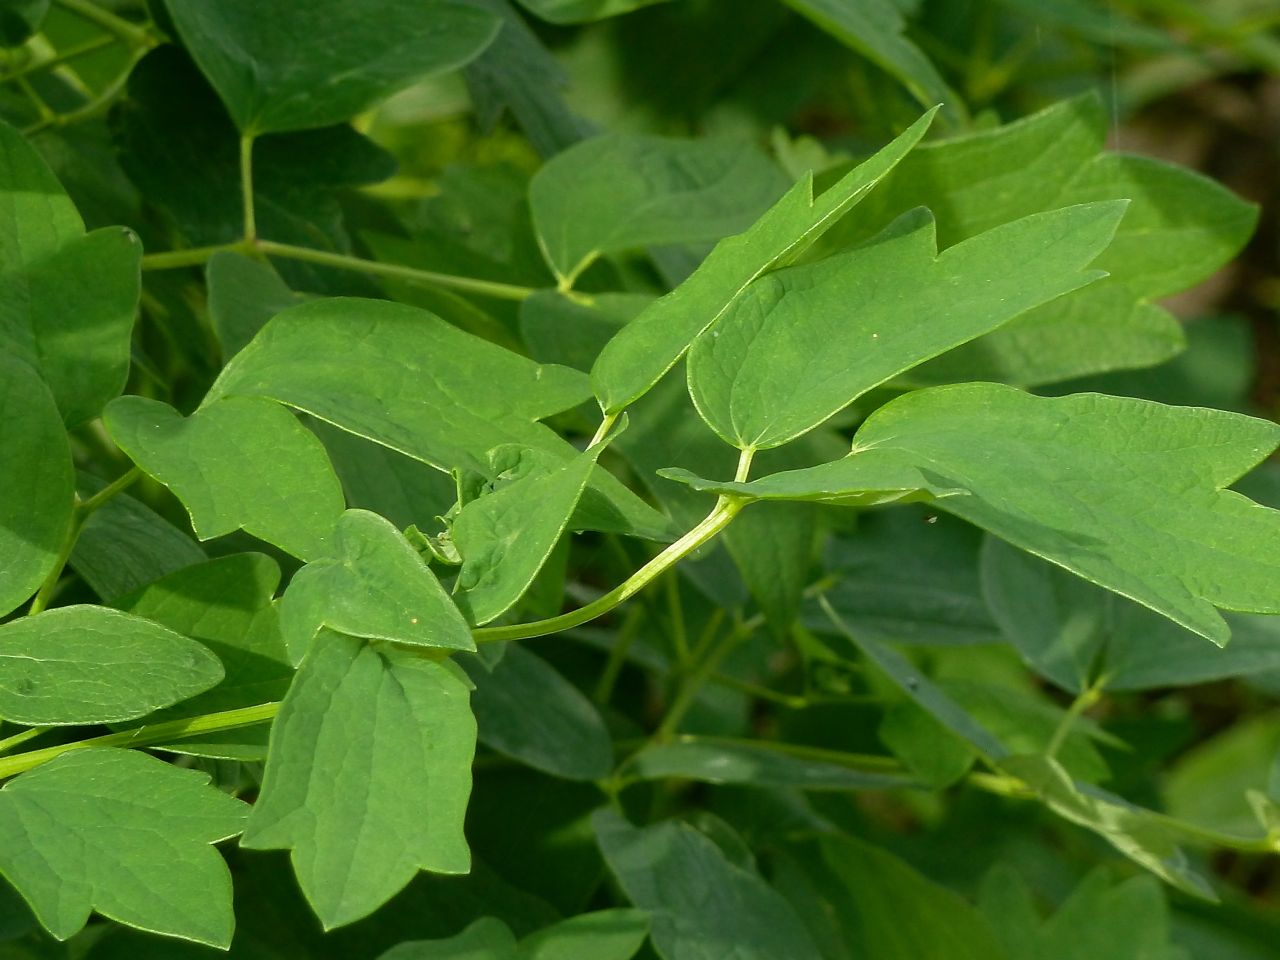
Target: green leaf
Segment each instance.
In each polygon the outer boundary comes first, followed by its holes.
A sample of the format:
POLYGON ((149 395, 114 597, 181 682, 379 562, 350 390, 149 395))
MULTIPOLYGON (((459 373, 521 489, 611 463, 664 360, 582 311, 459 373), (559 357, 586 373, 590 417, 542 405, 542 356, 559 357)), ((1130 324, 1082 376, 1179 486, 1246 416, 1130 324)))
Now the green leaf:
POLYGON ((494 917, 480 917, 455 936, 444 939, 412 941, 399 944, 379 956, 378 960, 518 960, 516 937, 503 921, 494 917))
POLYGON ((794 262, 827 228, 862 199, 916 145, 931 123, 934 111, 928 112, 896 139, 819 196, 814 196, 812 176, 803 178, 743 233, 721 240, 687 281, 643 311, 607 344, 591 370, 592 385, 603 410, 609 415, 620 411, 649 389, 676 363, 697 336, 710 327, 738 301, 753 280, 772 269, 794 262))
POLYGON ((864 422, 854 439, 854 454, 833 464, 781 474, 748 484, 719 484, 711 489, 740 495, 838 500, 865 489, 865 476, 890 470, 917 471, 968 490, 969 495, 938 500, 939 506, 1112 591, 1127 596, 1222 646, 1231 633, 1215 607, 1259 613, 1280 613, 1280 514, 1225 488, 1269 454, 1280 442, 1280 425, 1232 413, 1092 394, 1043 399, 997 384, 966 384, 916 391, 883 406, 864 422))
POLYGON ((895 0, 784 0, 788 5, 839 41, 873 62, 903 84, 922 105, 945 104, 952 113, 963 116, 964 110, 959 97, 947 84, 927 56, 904 35, 905 20, 895 0))
POLYGON ((223 679, 224 671, 217 657, 204 646, 143 617, 91 605, 77 605, 50 610, 0 625, 0 718, 28 725, 62 725, 102 723, 132 719, 186 699, 211 688, 223 679))
POLYGON ((308 564, 293 577, 280 605, 281 622, 289 655, 294 664, 301 660, 322 627, 355 637, 384 640, 441 651, 476 649, 466 622, 419 554, 390 522, 375 514, 361 510, 347 510, 338 521, 330 553, 308 564))
POLYGON ((553 290, 539 290, 520 304, 519 319, 521 336, 531 355, 540 362, 559 363, 584 371, 589 370, 606 343, 618 330, 642 311, 653 300, 649 295, 629 293, 610 293, 592 294, 589 305, 553 290))
POLYGON ((632 903, 651 914, 651 937, 654 948, 664 960, 718 960, 731 955, 737 960, 818 960, 819 954, 803 925, 782 896, 754 872, 731 862, 713 841, 686 824, 669 820, 646 828, 634 828, 612 809, 601 809, 591 818, 607 864, 632 903))
POLYGON ((103 417, 112 437, 144 471, 169 487, 188 509, 197 536, 207 540, 241 529, 306 560, 323 555, 335 524, 344 507, 341 487, 321 443, 288 411, 273 402, 251 397, 233 397, 206 404, 187 419, 162 402, 129 396, 113 401, 103 417))
POLYGON ((1110 242, 1125 207, 1120 202, 1074 206, 1013 221, 937 253, 934 221, 927 215, 907 215, 872 244, 813 263, 777 271, 753 283, 712 329, 703 333, 690 348, 688 368, 690 390, 700 414, 723 440, 746 450, 779 446, 817 426, 869 390, 916 365, 995 328, 1030 309, 1096 280, 1103 274, 1085 269, 1110 242))
POLYGON ((493 750, 549 774, 571 780, 601 780, 613 770, 613 748, 607 727, 592 702, 547 662, 519 644, 507 644, 499 663, 487 670, 477 657, 459 660, 475 685, 471 705, 478 725, 480 741, 493 750))
POLYGON ((455 587, 455 600, 473 625, 485 624, 505 612, 525 593, 564 532, 576 508, 604 445, 597 445, 565 464, 548 471, 518 448, 502 448, 494 465, 494 473, 514 473, 518 478, 464 505, 449 529, 463 562, 455 587))
POLYGON ((428 0, 409 7, 394 0, 367 0, 356 8, 343 0, 316 0, 302 8, 285 0, 228 0, 211 5, 200 0, 165 0, 181 38, 220 95, 241 131, 248 134, 319 127, 344 121, 424 77, 456 69, 475 57, 495 37, 499 23, 492 14, 452 0, 428 0))
POLYGON ((46 382, 68 427, 97 416, 105 403, 123 390, 129 367, 131 333, 139 296, 141 246, 133 232, 121 227, 104 228, 86 235, 79 213, 39 154, 15 129, 0 121, 0 248, 0 345, 9 356, 30 364, 46 382))
POLYGON ((276 315, 227 366, 208 394, 206 406, 226 396, 266 396, 443 470, 462 468, 484 474, 487 468, 486 452, 504 443, 524 443, 557 453, 569 445, 534 421, 576 406, 589 396, 585 376, 568 368, 539 364, 456 329, 426 311, 384 301, 332 298, 299 305, 276 315))
POLYGON ((0 615, 9 613, 34 593, 54 567, 71 522, 74 499, 74 477, 71 454, 64 426, 50 391, 28 365, 6 354, 0 354, 0 423, 5 424, 4 456, 0 461, 0 615))
POLYGON ((49 9, 50 0, 10 0, 0 12, 0 46, 17 47, 38 31, 49 9))
POLYGON ((559 24, 588 22, 624 14, 643 7, 667 1, 665 0, 518 0, 523 6, 541 18, 550 22, 559 24))
MULTIPOLYGON (((206 561, 207 557, 190 535, 183 532, 139 501, 125 494, 118 494, 90 514, 81 527, 68 563, 103 601, 113 601, 176 570, 206 561)), ((78 479, 82 497, 94 494, 106 486, 102 480, 82 473, 78 479)))
POLYGON ((838 753, 777 744, 774 749, 747 741, 735 742, 703 737, 685 736, 670 742, 650 745, 633 755, 628 765, 628 773, 647 780, 674 778, 721 784, 742 784, 758 787, 774 787, 829 791, 884 789, 909 785, 913 781, 899 774, 860 769, 841 762, 838 753))
POLYGON ((880 960, 920 960, 944 957, 948 960, 1005 960, 1006 955, 986 918, 958 894, 932 881, 886 850, 849 836, 833 835, 795 850, 795 856, 808 878, 828 923, 834 923, 836 935, 852 957, 880 960))
POLYGON ((559 279, 568 284, 599 256, 660 245, 712 241, 747 228, 786 190, 786 179, 774 163, 750 144, 703 139, 681 140, 634 134, 608 134, 575 145, 544 164, 530 181, 529 200, 542 251, 559 279))
POLYGON ((227 949, 234 926, 230 872, 211 845, 239 834, 248 811, 247 805, 209 786, 207 774, 179 769, 138 752, 95 748, 68 752, 7 783, 0 793, 0 871, 20 892, 45 928, 62 941, 82 930, 92 910, 129 926, 227 949))
POLYGON ((1218 184, 1184 168, 1146 158, 1103 152, 1110 117, 1096 94, 1065 101, 1005 126, 923 145, 902 164, 854 218, 846 218, 828 237, 837 248, 869 238, 906 210, 924 204, 936 214, 941 244, 946 247, 1028 214, 1073 204, 1125 198, 1131 203, 1113 244, 1095 265, 1111 274, 1107 279, 1034 310, 1005 327, 916 370, 909 377, 915 383, 986 379, 1025 385, 1048 383, 1096 372, 1145 366, 1165 361, 1181 350, 1184 340, 1176 320, 1152 301, 1195 284, 1214 272, 1239 251, 1253 230, 1257 210, 1218 184))
POLYGON ((1280 716, 1273 709, 1240 720, 1182 753, 1162 778, 1161 791, 1164 808, 1170 816, 1213 830, 1242 837, 1261 838, 1262 833, 1249 799, 1250 792, 1267 795, 1269 774, 1280 754, 1280 716))
POLYGON ((300 298, 284 282, 270 264, 232 252, 220 251, 211 256, 206 267, 209 316, 225 357, 232 357, 247 345, 272 316, 298 303, 300 298))
POLYGON ((640 949, 648 935, 649 919, 643 911, 617 908, 580 914, 538 931, 519 943, 518 960, 631 960, 640 949))
POLYGON ((1048 757, 1036 754, 1004 758, 999 767, 1023 782, 1053 811, 1064 818, 1099 834, 1125 855, 1175 887, 1196 897, 1216 900, 1212 887, 1191 865, 1178 843, 1179 833, 1146 811, 1098 789, 1076 784, 1058 762, 1048 757))
POLYGON ((451 665, 326 631, 314 641, 273 724, 266 775, 241 845, 256 849, 288 848, 304 894, 326 930, 364 918, 405 886, 420 869, 457 874, 470 870, 470 855, 463 831, 475 742, 475 723, 468 705, 468 690, 451 665))
POLYGON ((226 676, 213 688, 181 704, 162 719, 235 709, 279 700, 287 690, 293 672, 288 661, 273 597, 280 580, 280 569, 270 557, 252 552, 216 558, 171 573, 113 604, 200 642, 218 656, 226 676))

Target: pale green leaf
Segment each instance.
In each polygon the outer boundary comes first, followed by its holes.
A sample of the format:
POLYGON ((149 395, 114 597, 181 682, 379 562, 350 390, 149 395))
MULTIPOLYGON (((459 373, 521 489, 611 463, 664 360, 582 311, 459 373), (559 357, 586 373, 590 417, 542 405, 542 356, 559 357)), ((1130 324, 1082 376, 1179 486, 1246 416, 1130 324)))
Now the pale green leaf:
POLYGON ((509 471, 520 474, 518 478, 466 504, 451 524, 450 533, 463 561, 455 587, 455 601, 473 624, 484 624, 508 610, 527 590, 568 525, 603 447, 598 445, 565 464, 547 472, 525 458, 523 450, 503 448, 512 463, 504 468, 495 462, 498 474, 509 471))
POLYGON ((902 13, 892 0, 784 0, 788 5, 838 40, 876 64, 904 85, 923 106, 944 103, 953 113, 964 114, 959 96, 952 91, 929 59, 904 33, 906 25, 902 13))
POLYGON ((1216 899, 1211 886, 1191 865, 1185 853, 1178 845, 1180 833, 1149 812, 1095 788, 1077 785, 1057 761, 1043 755, 1021 755, 1005 758, 1000 765, 1001 769, 1016 777, 1030 788, 1043 803, 1060 816, 1097 833, 1111 843, 1119 851, 1178 889, 1200 898, 1216 899))
POLYGON ((550 22, 560 24, 588 22, 624 14, 643 7, 667 1, 668 0, 518 0, 523 6, 539 17, 550 22))
POLYGON ((530 181, 529 200, 541 247, 556 276, 569 283, 599 256, 652 246, 712 241, 747 228, 788 186, 778 166, 750 144, 708 139, 682 140, 635 134, 608 134, 579 143, 546 162, 530 181))
POLYGON ((227 949, 234 927, 230 873, 212 844, 239 834, 248 811, 247 805, 209 786, 207 774, 179 769, 138 752, 95 748, 71 751, 7 783, 0 792, 0 871, 20 892, 45 928, 59 939, 67 939, 83 928, 92 910, 128 926, 227 949))
POLYGON ((188 510, 197 536, 206 540, 242 529, 305 560, 323 555, 334 525, 344 506, 341 488, 321 444, 289 411, 270 401, 248 397, 233 397, 203 406, 187 419, 162 402, 129 396, 113 401, 103 418, 113 438, 143 470, 170 488, 188 510))
POLYGON ((28 725, 58 725, 103 723, 140 717, 208 690, 224 678, 223 668, 217 657, 202 645, 145 618, 94 605, 75 605, 46 611, 0 625, 0 718, 28 725))
POLYGON ((712 840, 686 824, 669 820, 646 828, 634 828, 612 809, 601 809, 591 817, 607 865, 632 903, 650 913, 652 946, 664 960, 718 960, 730 956, 738 960, 818 960, 819 954, 804 926, 784 898, 753 871, 731 862, 712 840))
POLYGON ((604 412, 616 414, 653 386, 680 358, 698 334, 715 324, 740 298, 753 280, 770 270, 793 262, 843 214, 859 202, 921 140, 935 113, 930 110, 899 137, 816 198, 811 175, 800 180, 756 222, 740 234, 721 240, 693 274, 673 291, 652 304, 608 342, 591 370, 592 386, 604 412))
POLYGON ((1280 715, 1271 710, 1239 721, 1197 744, 1179 757, 1162 778, 1161 793, 1165 810, 1169 815, 1205 828, 1237 836, 1261 839, 1262 831, 1247 796, 1250 792, 1267 793, 1269 774, 1280 755, 1280 715))
POLYGON ((842 762, 839 754, 806 747, 790 748, 784 744, 757 745, 749 741, 727 741, 706 737, 683 736, 670 742, 650 745, 633 755, 627 766, 628 773, 647 780, 674 778, 721 784, 743 784, 756 787, 774 787, 829 791, 850 791, 902 787, 914 782, 900 774, 859 768, 842 762))
POLYGON ((821 261, 774 272, 753 283, 713 328, 700 335, 689 350, 689 388, 700 414, 725 441, 747 450, 778 446, 812 429, 872 388, 937 355, 992 330, 1024 312, 1093 281, 1103 274, 1085 269, 1110 242, 1125 207, 1120 202, 1074 206, 1017 220, 955 245, 938 254, 933 219, 926 215, 904 217, 874 243, 821 261))
POLYGON ((387 519, 363 510, 347 510, 339 519, 329 554, 308 564, 293 577, 280 605, 281 623, 290 658, 297 664, 322 626, 352 636, 441 650, 475 650, 468 625, 419 554, 387 519))
POLYGON ((104 404, 122 391, 129 370, 131 333, 139 296, 141 245, 131 230, 118 227, 104 228, 86 235, 78 212, 40 155, 15 129, 0 121, 0 248, 0 345, 9 356, 29 363, 47 383, 65 422, 72 427, 99 414, 104 404))
POLYGON ((631 960, 642 946, 648 934, 649 920, 646 912, 630 909, 616 908, 580 914, 538 931, 522 940, 519 945, 518 960, 631 960))
POLYGON ((1231 632, 1215 607, 1254 613, 1280 613, 1280 514, 1225 488, 1262 460, 1280 443, 1280 425, 1237 414, 1092 394, 1043 399, 997 384, 966 384, 916 391, 887 404, 866 420, 854 438, 854 453, 837 463, 775 475, 749 484, 719 484, 712 490, 749 496, 838 500, 864 490, 866 473, 878 476, 886 470, 919 471, 938 483, 961 486, 969 495, 940 499, 937 505, 1089 580, 1139 602, 1220 645, 1226 642, 1231 632))
POLYGON ((206 406, 225 396, 265 396, 308 413, 445 471, 460 468, 485 473, 487 451, 506 443, 524 443, 557 453, 568 445, 537 420, 576 406, 590 396, 586 377, 565 367, 539 364, 452 327, 429 312, 390 302, 349 298, 332 298, 295 306, 275 316, 227 366, 206 397, 206 406))
POLYGON ((456 874, 470 870, 470 854, 463 832, 475 743, 475 723, 468 705, 469 689, 450 664, 334 633, 322 632, 308 652, 274 722, 264 783, 242 842, 247 848, 288 848, 302 890, 323 926, 328 930, 365 917, 404 887, 420 869, 456 874))
POLYGON ((74 499, 74 472, 65 428, 50 391, 25 362, 0 353, 0 422, 5 423, 4 455, 0 462, 0 615, 7 614, 33 594, 53 568, 71 522, 74 499))
POLYGON ((486 669, 477 658, 464 658, 461 662, 475 685, 471 704, 478 725, 480 742, 500 753, 551 775, 574 780, 601 780, 613 770, 613 749, 608 729, 593 703, 548 663, 519 644, 509 644, 493 669, 486 669))
POLYGON ((165 0, 181 38, 223 100, 239 128, 248 134, 301 129, 342 122, 424 77, 456 69, 478 55, 496 34, 499 22, 492 14, 453 0, 429 0, 409 5, 393 0, 365 0, 357 6, 343 0, 314 0, 302 6, 285 0, 220 0, 215 5, 199 0, 165 0))
POLYGON ((279 700, 287 689, 292 673, 286 654, 273 597, 280 580, 280 569, 270 557, 252 552, 216 558, 180 569, 113 603, 117 607, 150 620, 200 642, 218 656, 226 675, 214 688, 180 704, 164 719, 235 709, 279 700))
POLYGON ((516 937, 505 923, 494 917, 480 917, 455 936, 443 939, 411 941, 399 944, 379 956, 378 960, 518 960, 516 937))

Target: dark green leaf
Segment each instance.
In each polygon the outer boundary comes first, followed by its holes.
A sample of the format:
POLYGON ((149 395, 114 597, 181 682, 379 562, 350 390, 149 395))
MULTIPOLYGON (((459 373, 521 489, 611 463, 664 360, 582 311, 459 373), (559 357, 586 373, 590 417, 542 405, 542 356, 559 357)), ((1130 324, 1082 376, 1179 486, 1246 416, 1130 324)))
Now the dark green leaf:
POLYGON ((14 47, 23 43, 38 30, 49 10, 50 0, 9 0, 0 12, 0 46, 14 47))
POLYGON ((0 794, 0 871, 21 893, 47 930, 64 940, 81 930, 92 910, 130 926, 227 949, 233 932, 230 873, 211 845, 241 832, 248 806, 208 786, 208 776, 195 771, 181 770, 137 752, 99 748, 71 751, 7 783, 0 794))
POLYGON ((471 784, 470 767, 475 747, 475 723, 468 705, 468 687, 451 665, 326 631, 314 641, 274 722, 263 786, 242 842, 247 848, 289 848, 302 891, 326 930, 352 922, 377 909, 423 869, 444 873, 467 873, 471 858, 462 827, 471 784))
POLYGON ((522 5, 543 19, 555 23, 576 23, 597 20, 622 14, 666 0, 518 0, 522 5))
POLYGON ((344 504, 341 488, 320 442, 279 404, 253 397, 232 397, 207 404, 185 420, 169 405, 139 397, 123 397, 112 403, 103 418, 113 438, 146 472, 170 488, 185 504, 198 537, 205 540, 243 529, 305 560, 322 556, 344 504))
POLYGON ((224 678, 223 666, 206 647, 145 618, 93 605, 77 605, 48 611, 0 625, 0 718, 28 725, 58 725, 104 723, 140 717, 208 690, 224 678))
POLYGON ((284 0, 223 0, 213 5, 197 0, 165 0, 179 34, 227 106, 238 127, 247 134, 319 127, 344 121, 424 77, 458 68, 473 58, 494 38, 499 22, 492 14, 452 0, 428 0, 408 6, 395 0, 366 0, 357 7, 341 0, 314 0, 303 8, 284 0))
POLYGON ((270 265, 233 252, 219 252, 209 259, 206 269, 209 315, 225 358, 230 358, 247 345, 272 316, 299 302, 299 298, 285 283, 270 265))

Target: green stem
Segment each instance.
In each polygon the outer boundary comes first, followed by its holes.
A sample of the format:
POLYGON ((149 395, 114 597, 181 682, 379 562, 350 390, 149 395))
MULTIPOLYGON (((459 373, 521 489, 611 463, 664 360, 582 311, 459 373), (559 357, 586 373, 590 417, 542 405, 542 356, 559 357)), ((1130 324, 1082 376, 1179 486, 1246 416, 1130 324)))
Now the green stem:
POLYGON ((557 292, 564 294, 570 293, 574 285, 583 272, 593 264, 599 256, 598 252, 593 251, 584 257, 565 275, 561 277, 557 285, 557 292))
POLYGON ((30 740, 52 728, 45 726, 38 726, 27 729, 3 739, 0 739, 0 753, 6 753, 12 748, 30 740))
POLYGON ((238 252, 247 254, 251 252, 251 247, 242 241, 231 243, 207 246, 145 255, 142 259, 142 270, 163 270, 202 265, 208 261, 214 254, 222 252, 238 252))
POLYGON ((1104 675, 1083 690, 1071 703, 1055 730, 1045 750, 1046 755, 1051 758, 1056 757, 1077 721, 1085 711, 1098 702, 1107 679, 1104 675))
POLYGON ((139 48, 130 59, 126 68, 95 96, 82 106, 73 111, 63 114, 57 114, 44 118, 40 121, 23 129, 22 133, 28 136, 50 127, 65 127, 93 117, 108 108, 117 95, 126 85, 134 66, 146 51, 139 48))
POLYGON ((53 746, 8 757, 0 757, 0 780, 26 771, 70 751, 91 747, 137 747, 168 742, 199 734, 240 728, 272 720, 280 707, 279 701, 194 717, 141 726, 135 729, 53 746))
POLYGON ((660 742, 670 740, 703 687, 725 658, 740 641, 750 634, 738 623, 716 644, 708 651, 699 651, 701 656, 695 655, 697 666, 681 683, 673 701, 654 734, 653 739, 660 742))
POLYGON ((708 516, 615 588, 592 602, 576 610, 554 617, 529 623, 477 628, 472 632, 477 643, 538 637, 559 632, 581 625, 606 613, 638 592, 684 557, 713 538, 728 525, 746 503, 739 498, 722 498, 708 516))
POLYGON ((593 447, 604 440, 618 419, 618 414, 614 413, 605 415, 590 442, 588 447, 593 447))
POLYGON ((128 21, 86 0, 55 0, 59 5, 83 19, 99 26, 135 47, 148 48, 156 44, 156 40, 151 31, 128 21))
POLYGON ((243 237, 246 245, 253 245, 257 238, 254 193, 253 187, 252 158, 254 139, 253 134, 245 134, 240 137, 239 153, 243 214, 243 237))
POLYGON ((618 678, 626 661, 627 655, 639 631, 639 627, 645 616, 645 611, 641 606, 632 610, 620 629, 610 650, 609 655, 594 692, 594 698, 597 703, 604 704, 610 700, 618 678))
POLYGON ((127 489, 143 475, 140 467, 134 466, 124 474, 79 504, 77 508, 83 519, 120 493, 127 489))
POLYGON ((77 58, 104 48, 116 42, 117 38, 109 33, 100 35, 90 40, 47 57, 30 62, 8 75, 0 77, 0 83, 12 81, 51 69, 77 58))

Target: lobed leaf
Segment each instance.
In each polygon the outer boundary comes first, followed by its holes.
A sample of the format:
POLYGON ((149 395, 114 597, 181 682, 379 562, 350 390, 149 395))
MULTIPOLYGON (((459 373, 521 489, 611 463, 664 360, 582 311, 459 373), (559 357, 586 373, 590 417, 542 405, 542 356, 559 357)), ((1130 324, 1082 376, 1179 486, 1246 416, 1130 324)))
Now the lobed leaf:
POLYGON ((230 872, 211 845, 241 832, 249 806, 209 786, 209 775, 175 767, 135 751, 91 748, 70 751, 5 784, 0 794, 0 872, 18 889, 45 928, 62 941, 82 930, 92 910, 128 926, 228 949, 234 926, 230 872))
POLYGON ((303 559, 322 556, 344 504, 341 487, 320 441, 303 427, 291 413, 274 402, 252 397, 233 397, 204 405, 187 419, 162 402, 131 396, 113 401, 103 418, 114 440, 143 470, 170 488, 188 510, 195 533, 206 540, 242 529, 303 559))
POLYGON ((449 874, 467 873, 471 858, 463 832, 475 743, 475 723, 468 705, 468 687, 450 664, 326 631, 313 642, 273 723, 262 789, 241 842, 250 849, 288 848, 301 889, 326 930, 366 917, 402 889, 420 869, 449 874))
POLYGON ((1109 202, 1070 207, 1008 223, 937 253, 934 222, 928 215, 907 215, 869 245, 813 263, 777 271, 752 283, 711 329, 700 335, 689 350, 689 389, 700 414, 724 441, 744 449, 765 449, 786 443, 821 423, 867 391, 930 358, 993 329, 1032 308, 1096 280, 1102 274, 1085 269, 1111 241, 1125 204, 1109 202))

